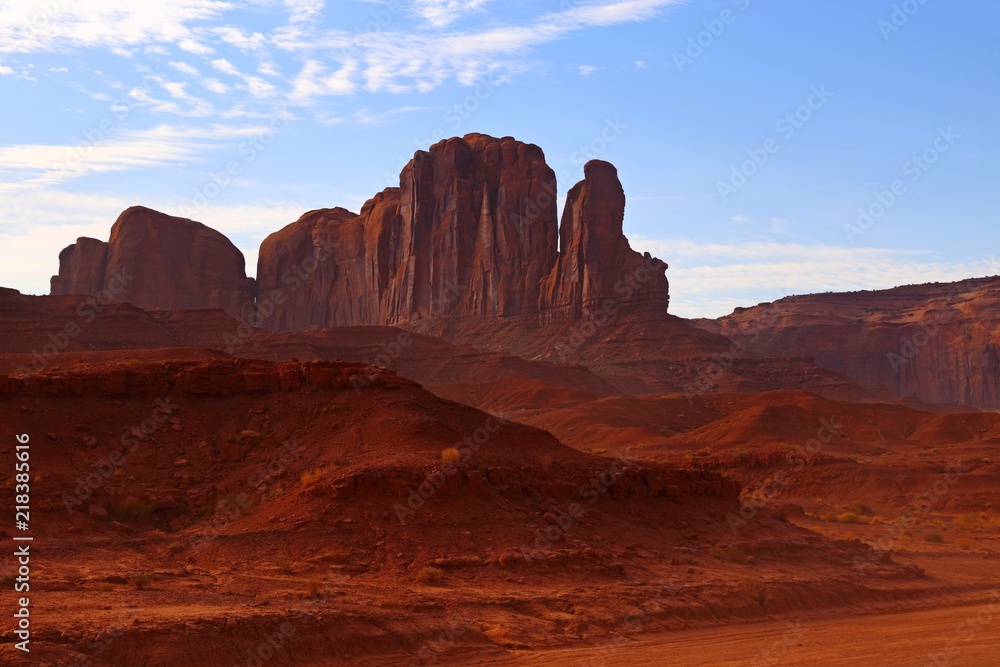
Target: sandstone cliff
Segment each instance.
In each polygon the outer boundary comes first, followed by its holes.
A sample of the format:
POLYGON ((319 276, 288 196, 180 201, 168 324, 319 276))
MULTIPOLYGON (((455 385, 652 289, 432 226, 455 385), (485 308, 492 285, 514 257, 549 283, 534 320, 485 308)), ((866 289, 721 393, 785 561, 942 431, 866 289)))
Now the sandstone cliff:
POLYGON ((585 167, 585 179, 571 190, 560 231, 557 222, 557 187, 555 177, 540 148, 511 139, 474 134, 440 142, 426 151, 418 152, 400 175, 400 187, 387 189, 368 202, 357 217, 342 209, 311 212, 263 241, 258 261, 259 321, 267 328, 279 331, 345 325, 402 324, 430 320, 471 320, 526 316, 544 321, 580 319, 612 299, 628 308, 646 306, 665 314, 668 301, 664 262, 632 252, 622 231, 626 197, 613 165, 595 160, 585 167))
POLYGON ((916 397, 925 402, 966 404, 986 409, 1000 409, 1000 278, 995 277, 944 284, 913 285, 882 291, 795 296, 737 311, 719 320, 698 322, 700 326, 742 342, 750 353, 758 356, 803 355, 814 357, 818 364, 843 372, 858 381, 885 385, 902 397, 916 397))
POLYGON ((659 318, 667 313, 668 291, 664 262, 632 251, 622 231, 626 198, 614 165, 596 160, 585 165, 585 179, 570 190, 560 226, 557 217, 558 190, 555 175, 538 146, 474 133, 463 138, 448 139, 416 153, 400 174, 400 186, 378 193, 357 214, 342 208, 315 210, 266 238, 260 247, 256 282, 246 277, 243 255, 221 234, 197 222, 138 207, 127 209, 113 226, 109 243, 83 238, 61 252, 59 274, 52 278, 52 295, 109 293, 109 297, 145 308, 218 308, 252 325, 276 331, 296 331, 337 326, 413 324, 419 322, 464 322, 514 317, 545 324, 642 311, 659 318))
POLYGON ((103 290, 111 298, 145 308, 219 308, 236 317, 252 305, 256 291, 253 279, 246 276, 244 256, 224 235, 198 222, 170 216, 142 207, 132 207, 123 212, 113 226, 108 243, 84 237, 61 252, 59 274, 51 280, 51 293, 55 295, 74 294, 100 294, 103 290))

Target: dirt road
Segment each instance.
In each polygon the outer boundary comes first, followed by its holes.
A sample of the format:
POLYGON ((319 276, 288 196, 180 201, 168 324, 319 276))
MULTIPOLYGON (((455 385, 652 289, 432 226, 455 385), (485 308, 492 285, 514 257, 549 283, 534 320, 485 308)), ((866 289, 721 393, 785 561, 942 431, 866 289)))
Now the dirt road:
POLYGON ((841 666, 850 665, 916 667, 993 667, 1000 664, 1000 599, 990 603, 904 613, 817 620, 774 622, 710 630, 685 631, 652 635, 602 646, 537 652, 518 657, 508 664, 527 667, 576 665, 581 667, 702 666, 841 666))

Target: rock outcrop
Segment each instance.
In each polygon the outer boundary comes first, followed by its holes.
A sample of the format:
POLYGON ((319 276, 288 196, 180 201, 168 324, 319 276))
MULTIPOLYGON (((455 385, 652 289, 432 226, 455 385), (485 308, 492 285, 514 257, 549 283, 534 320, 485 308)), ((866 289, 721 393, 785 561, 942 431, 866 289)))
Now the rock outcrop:
POLYGON ((142 207, 132 207, 123 212, 113 226, 108 243, 84 237, 61 252, 59 274, 51 280, 51 294, 100 294, 103 290, 111 298, 145 308, 218 308, 236 317, 252 306, 256 293, 254 279, 246 277, 244 256, 224 235, 198 222, 170 216, 142 207))
POLYGON ((75 244, 66 247, 59 255, 59 274, 51 279, 51 293, 55 295, 76 294, 99 294, 105 287, 105 278, 108 254, 108 244, 100 240, 86 237, 79 237, 75 244))
POLYGON ((82 238, 61 253, 59 275, 52 278, 52 295, 110 292, 113 298, 145 308, 218 308, 252 325, 276 331, 298 331, 337 326, 403 325, 433 320, 450 322, 522 317, 541 323, 581 320, 598 311, 612 312, 646 309, 664 315, 669 301, 665 263, 632 250, 622 232, 626 197, 613 165, 596 160, 585 165, 585 179, 571 189, 559 229, 556 179, 539 146, 472 133, 463 138, 450 138, 416 154, 400 174, 400 186, 379 193, 356 214, 342 208, 314 210, 264 240, 260 247, 256 282, 246 277, 243 255, 221 234, 199 223, 138 207, 127 209, 115 224, 108 243, 82 238))
POLYGON ((955 403, 996 410, 1000 405, 1000 276, 945 284, 912 285, 888 290, 797 296, 734 311, 731 315, 712 321, 700 321, 698 325, 741 342, 749 353, 757 356, 800 355, 814 357, 818 364, 844 373, 857 381, 884 385, 902 397, 914 397, 929 403, 955 403))
POLYGON ((526 316, 544 321, 580 319, 612 298, 617 305, 643 306, 666 311, 668 299, 664 263, 632 251, 621 230, 626 199, 614 166, 596 160, 585 167, 586 178, 571 191, 562 222, 561 250, 558 241, 556 178, 539 147, 512 139, 474 134, 441 142, 416 154, 400 175, 400 187, 387 189, 369 201, 357 217, 342 209, 313 211, 263 241, 258 260, 258 321, 266 328, 281 331, 351 325, 398 325, 425 320, 471 320, 526 316))
POLYGON ((665 314, 669 302, 668 284, 664 274, 667 264, 647 254, 643 256, 632 250, 623 233, 623 226, 626 198, 615 167, 609 163, 595 160, 585 165, 585 179, 570 190, 560 229, 560 252, 558 261, 547 280, 542 310, 546 319, 579 319, 603 308, 609 298, 615 311, 619 301, 626 301, 633 309, 640 304, 665 314))

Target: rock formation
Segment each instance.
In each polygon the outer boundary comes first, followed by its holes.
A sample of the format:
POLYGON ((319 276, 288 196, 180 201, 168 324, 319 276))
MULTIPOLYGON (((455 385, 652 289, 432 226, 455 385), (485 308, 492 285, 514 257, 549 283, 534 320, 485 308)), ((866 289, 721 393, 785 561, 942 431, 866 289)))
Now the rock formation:
POLYGON ((52 295, 73 294, 99 294, 104 290, 113 299, 152 309, 217 308, 237 317, 252 305, 255 294, 255 280, 246 277, 244 256, 224 235, 198 222, 170 216, 142 207, 132 207, 123 212, 113 226, 108 243, 84 237, 61 252, 59 274, 51 279, 52 295))
POLYGON ((76 243, 66 247, 59 255, 59 274, 51 278, 51 291, 52 295, 77 294, 99 294, 105 287, 105 276, 107 264, 108 244, 94 238, 82 237, 77 239, 76 243))
POLYGON ((585 165, 585 179, 570 190, 560 229, 560 252, 558 261, 548 278, 542 308, 547 319, 578 319, 602 308, 609 298, 613 303, 609 309, 617 309, 618 302, 624 301, 633 307, 641 303, 665 314, 669 300, 667 280, 663 274, 668 265, 646 253, 643 257, 631 249, 623 233, 625 194, 614 166, 609 163, 595 160, 585 165))
POLYGON ((426 320, 459 321, 522 317, 541 322, 580 320, 599 310, 649 309, 664 315, 669 301, 664 262, 632 251, 622 231, 626 197, 613 165, 595 160, 585 166, 585 178, 571 190, 559 230, 556 179, 539 146, 472 133, 463 138, 450 138, 416 154, 400 175, 400 187, 386 189, 365 204, 359 215, 341 208, 312 211, 264 240, 260 248, 256 283, 246 277, 243 256, 224 236, 202 224, 137 207, 126 210, 115 224, 108 243, 82 238, 61 253, 59 275, 52 278, 52 294, 96 294, 107 288, 114 298, 145 308, 218 308, 255 326, 280 331, 363 325, 402 325, 426 320))
POLYGON ((400 187, 387 189, 368 202, 357 217, 342 209, 313 211, 263 241, 258 262, 258 320, 267 328, 281 331, 344 325, 403 324, 428 319, 463 320, 526 316, 546 321, 581 318, 611 298, 618 304, 647 305, 665 312, 668 302, 664 263, 631 250, 621 230, 626 200, 614 166, 597 160, 586 165, 585 180, 572 189, 562 221, 561 250, 557 246, 557 190, 554 172, 547 166, 541 148, 511 139, 474 134, 444 141, 416 154, 400 175, 400 187))
POLYGON ((762 356, 803 355, 813 356, 818 364, 842 372, 860 382, 882 384, 901 396, 934 403, 959 403, 991 410, 1000 407, 1000 278, 983 278, 948 284, 915 285, 880 291, 797 296, 738 310, 718 320, 698 322, 700 326, 742 342, 750 354, 762 356))

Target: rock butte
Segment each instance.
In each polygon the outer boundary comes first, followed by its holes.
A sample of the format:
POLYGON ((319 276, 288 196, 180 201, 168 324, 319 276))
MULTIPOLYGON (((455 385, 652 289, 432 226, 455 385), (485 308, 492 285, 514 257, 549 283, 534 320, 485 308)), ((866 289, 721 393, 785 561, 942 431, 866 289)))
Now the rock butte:
POLYGON ((85 237, 64 249, 59 256, 59 274, 51 278, 51 295, 99 294, 106 289, 114 299, 150 309, 218 308, 235 317, 253 305, 256 281, 246 276, 244 256, 224 235, 198 222, 170 216, 142 207, 131 207, 123 212, 113 226, 108 243, 85 237))
POLYGON ((256 282, 246 277, 243 256, 226 237, 199 223, 138 207, 127 209, 113 226, 109 243, 83 237, 60 253, 59 275, 52 278, 52 295, 99 293, 119 273, 132 278, 114 297, 147 309, 216 308, 272 331, 291 331, 340 326, 402 324, 422 320, 462 320, 526 316, 545 322, 584 319, 610 299, 630 310, 666 313, 669 299, 665 262, 633 251, 622 231, 626 198, 614 165, 596 160, 585 165, 585 179, 571 188, 560 226, 557 220, 557 181, 539 146, 472 133, 463 138, 450 138, 416 154, 400 174, 400 187, 386 189, 367 202, 358 215, 342 208, 310 211, 261 243, 256 282))

